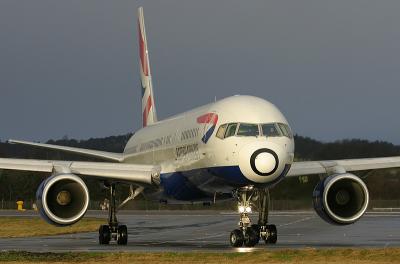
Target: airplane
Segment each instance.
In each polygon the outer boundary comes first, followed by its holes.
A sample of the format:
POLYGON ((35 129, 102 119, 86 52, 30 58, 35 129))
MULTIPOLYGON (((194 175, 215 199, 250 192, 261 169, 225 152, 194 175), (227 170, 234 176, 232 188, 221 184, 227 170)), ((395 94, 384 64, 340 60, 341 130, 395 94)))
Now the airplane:
POLYGON ((107 193, 110 203, 108 211, 108 223, 99 227, 99 244, 105 245, 115 240, 118 245, 126 245, 128 241, 127 227, 117 221, 117 206, 115 198, 115 188, 117 184, 127 184, 131 187, 129 195, 122 205, 142 194, 148 199, 170 203, 179 202, 195 202, 212 203, 232 199, 237 200, 238 226, 230 233, 229 240, 232 247, 254 247, 263 239, 267 245, 277 243, 277 227, 268 221, 270 196, 269 190, 287 178, 305 175, 320 175, 321 180, 316 186, 312 194, 315 211, 323 220, 336 225, 349 225, 359 220, 367 209, 369 201, 368 188, 360 178, 349 172, 400 167, 400 157, 393 157, 314 161, 294 161, 294 153, 295 145, 292 130, 286 118, 276 106, 262 98, 240 95, 228 97, 171 117, 164 120, 158 120, 156 112, 143 11, 141 6, 138 11, 139 62, 141 79, 143 126, 131 137, 122 153, 113 153, 101 151, 14 140, 9 140, 10 143, 63 151, 98 158, 105 162, 88 162, 0 158, 0 169, 47 172, 52 174, 40 184, 36 194, 37 203, 41 217, 51 224, 58 226, 69 226, 79 221, 85 214, 88 208, 90 198, 88 189, 81 177, 95 177, 107 187, 107 193), (253 210, 258 211, 258 223, 252 223, 250 217, 253 210))

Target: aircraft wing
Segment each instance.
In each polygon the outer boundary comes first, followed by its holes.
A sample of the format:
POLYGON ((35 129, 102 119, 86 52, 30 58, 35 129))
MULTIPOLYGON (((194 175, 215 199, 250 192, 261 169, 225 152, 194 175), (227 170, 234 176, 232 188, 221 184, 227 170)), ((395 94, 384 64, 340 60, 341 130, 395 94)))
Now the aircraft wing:
POLYGON ((357 171, 378 169, 393 168, 400 167, 400 157, 396 156, 396 157, 373 158, 351 159, 338 160, 316 161, 308 161, 294 162, 291 167, 288 173, 287 177, 292 177, 304 175, 319 174, 331 174, 336 172, 340 170, 351 172, 352 171, 357 171))
POLYGON ((70 173, 78 175, 91 176, 106 178, 112 180, 128 181, 131 182, 145 184, 158 184, 161 169, 160 166, 152 165, 127 164, 119 163, 93 162, 62 161, 44 160, 18 159, 14 159, 0 158, 0 169, 20 170, 24 171, 47 172, 59 172, 70 173))
POLYGON ((94 150, 86 149, 71 147, 48 144, 45 144, 32 142, 16 140, 9 140, 6 142, 13 144, 18 144, 30 146, 35 147, 44 148, 53 150, 57 150, 67 152, 78 154, 86 156, 99 158, 104 160, 121 162, 123 159, 123 154, 121 153, 116 153, 94 150))

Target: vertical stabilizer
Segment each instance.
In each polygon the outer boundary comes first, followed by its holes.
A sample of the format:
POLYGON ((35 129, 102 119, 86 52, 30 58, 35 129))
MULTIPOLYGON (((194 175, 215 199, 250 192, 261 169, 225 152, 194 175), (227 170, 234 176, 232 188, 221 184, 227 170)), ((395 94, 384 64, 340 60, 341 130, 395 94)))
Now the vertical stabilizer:
POLYGON ((139 6, 138 11, 138 36, 139 44, 140 66, 141 81, 142 91, 142 103, 143 127, 157 122, 157 118, 156 111, 154 103, 154 95, 153 91, 151 74, 146 34, 144 21, 143 8, 139 6))

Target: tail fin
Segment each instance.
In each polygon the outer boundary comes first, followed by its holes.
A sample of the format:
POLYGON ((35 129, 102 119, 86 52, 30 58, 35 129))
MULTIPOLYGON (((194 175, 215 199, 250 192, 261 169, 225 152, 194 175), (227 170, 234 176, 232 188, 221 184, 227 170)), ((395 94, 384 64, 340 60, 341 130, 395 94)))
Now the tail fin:
POLYGON ((143 8, 139 6, 138 11, 138 34, 139 42, 140 64, 141 83, 142 89, 142 105, 143 123, 143 127, 157 122, 157 118, 155 106, 154 101, 154 95, 152 86, 152 82, 147 43, 146 34, 144 21, 143 8))

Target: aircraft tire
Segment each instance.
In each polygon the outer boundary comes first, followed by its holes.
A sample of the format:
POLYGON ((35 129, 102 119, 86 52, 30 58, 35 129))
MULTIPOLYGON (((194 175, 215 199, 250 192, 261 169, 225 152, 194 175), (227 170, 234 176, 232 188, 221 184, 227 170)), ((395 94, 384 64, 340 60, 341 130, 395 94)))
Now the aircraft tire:
POLYGON ((244 241, 244 237, 242 231, 238 229, 236 229, 232 231, 230 235, 230 243, 232 247, 240 247, 242 246, 244 241))
POLYGON ((247 247, 254 247, 257 243, 259 239, 259 235, 257 231, 252 227, 249 228, 248 227, 245 233, 244 240, 244 245, 247 247))
POLYGON ((260 226, 258 224, 255 224, 251 225, 251 228, 255 231, 257 235, 256 244, 258 244, 260 239, 260 226))
POLYGON ((270 233, 270 234, 266 240, 265 241, 266 244, 276 244, 277 242, 277 229, 275 225, 267 225, 267 228, 270 233))
POLYGON ((108 225, 101 225, 99 229, 99 244, 109 244, 109 243, 111 239, 111 234, 110 229, 108 225))
POLYGON ((120 245, 127 245, 128 237, 127 226, 125 225, 120 225, 119 227, 118 225, 117 236, 117 244, 120 245))

